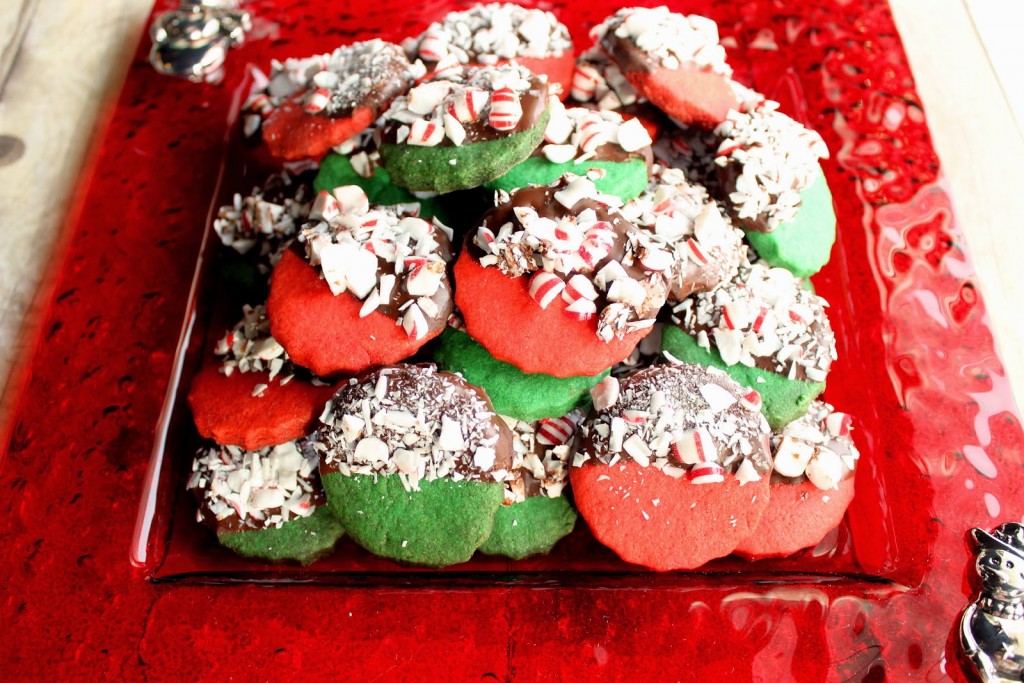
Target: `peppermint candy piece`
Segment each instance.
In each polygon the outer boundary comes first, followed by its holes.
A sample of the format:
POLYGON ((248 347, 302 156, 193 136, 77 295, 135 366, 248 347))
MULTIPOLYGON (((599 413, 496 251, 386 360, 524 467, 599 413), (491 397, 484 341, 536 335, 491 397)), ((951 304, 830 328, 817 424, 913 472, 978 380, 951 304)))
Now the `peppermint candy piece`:
POLYGON ((557 276, 552 273, 545 271, 537 271, 531 278, 529 284, 529 292, 531 297, 539 304, 542 309, 546 309, 561 293, 565 287, 565 283, 557 276))
POLYGON ((723 467, 717 463, 713 462, 700 462, 690 469, 687 476, 691 484, 706 484, 723 483, 725 479, 724 474, 725 472, 723 467))
POLYGON ((536 429, 536 438, 538 443, 547 446, 557 446, 567 443, 575 433, 576 425, 568 416, 557 418, 548 418, 538 421, 536 429))
POLYGON ((500 131, 510 131, 516 128, 523 115, 522 107, 517 93, 509 87, 503 87, 494 91, 491 100, 491 108, 488 121, 491 127, 500 131))
POLYGON ((717 450, 710 434, 705 428, 698 428, 683 432, 672 442, 670 449, 673 456, 679 464, 690 465, 695 465, 702 462, 709 462, 717 459, 717 450))

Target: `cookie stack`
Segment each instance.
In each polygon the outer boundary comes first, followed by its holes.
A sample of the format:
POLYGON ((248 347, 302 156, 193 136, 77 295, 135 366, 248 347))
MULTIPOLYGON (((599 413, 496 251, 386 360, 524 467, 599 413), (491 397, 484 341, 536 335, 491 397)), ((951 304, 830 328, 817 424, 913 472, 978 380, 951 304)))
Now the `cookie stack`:
POLYGON ((222 544, 246 556, 308 562, 328 551, 343 531, 370 552, 399 562, 438 567, 469 561, 476 551, 518 559, 548 552, 583 517, 595 537, 627 561, 658 570, 689 569, 734 552, 751 559, 789 554, 817 544, 841 519, 851 498, 857 450, 849 436, 850 419, 819 400, 836 351, 825 303, 805 280, 828 262, 836 222, 820 160, 829 154, 821 138, 733 79, 713 21, 659 9, 623 8, 592 31, 594 44, 576 60, 568 32, 551 13, 494 3, 449 14, 401 47, 376 40, 339 48, 330 54, 275 63, 245 104, 244 131, 282 162, 318 163, 316 178, 281 175, 221 210, 214 226, 225 247, 242 254, 267 301, 253 301, 193 382, 190 397, 198 431, 213 442, 198 453, 189 483, 200 501, 198 516, 214 528, 222 544))

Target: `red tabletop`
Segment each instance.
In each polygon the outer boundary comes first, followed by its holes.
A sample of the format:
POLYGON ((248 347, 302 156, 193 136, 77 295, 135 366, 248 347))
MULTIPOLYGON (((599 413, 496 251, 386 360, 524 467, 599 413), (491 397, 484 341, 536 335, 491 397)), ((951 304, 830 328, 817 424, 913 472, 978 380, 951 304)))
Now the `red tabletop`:
MULTIPOLYGON (((462 573, 324 574, 309 584, 265 585, 255 573, 154 583, 151 568, 133 565, 128 556, 156 427, 168 386, 194 269, 238 106, 246 64, 328 51, 343 42, 379 35, 398 41, 457 4, 439 1, 411 10, 396 0, 357 5, 294 1, 249 4, 259 20, 254 38, 230 55, 222 85, 197 85, 157 76, 145 59, 150 42, 144 37, 94 162, 80 179, 81 199, 64 224, 66 248, 54 262, 52 299, 25 355, 0 471, 0 528, 4 677, 12 678, 428 679, 630 678, 640 680, 939 680, 960 677, 950 634, 972 591, 966 530, 1022 517, 1024 438, 950 204, 905 57, 887 5, 869 0, 674 3, 674 9, 717 19, 739 79, 767 93, 823 135, 833 155, 824 168, 835 197, 841 232, 832 263, 814 282, 831 304, 841 355, 826 396, 858 419, 858 493, 848 517, 852 570, 801 572, 800 560, 766 567, 728 563, 708 572, 662 575, 638 572, 563 571, 530 577, 511 568, 462 573)), ((584 4, 549 3, 584 48, 587 30, 616 4, 598 0, 584 4)))

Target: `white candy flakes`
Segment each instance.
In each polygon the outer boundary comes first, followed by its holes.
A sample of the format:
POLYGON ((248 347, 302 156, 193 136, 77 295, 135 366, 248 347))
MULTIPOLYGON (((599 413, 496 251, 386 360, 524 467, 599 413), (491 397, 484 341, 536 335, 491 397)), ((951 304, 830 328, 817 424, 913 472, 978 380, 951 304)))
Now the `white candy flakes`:
POLYGON ((425 311, 438 312, 432 298, 443 288, 447 288, 447 262, 450 258, 450 230, 437 222, 429 222, 406 212, 418 210, 418 205, 386 207, 371 206, 362 189, 355 185, 334 188, 333 193, 321 192, 317 199, 318 211, 298 236, 304 244, 307 258, 313 266, 318 266, 333 294, 338 295, 347 292, 365 303, 359 315, 364 316, 376 310, 386 311, 403 298, 416 301, 407 308, 403 306, 400 321, 409 336, 418 339, 426 335, 427 321, 425 311))
POLYGON ((495 67, 467 67, 436 74, 433 80, 415 86, 405 95, 396 98, 384 116, 384 121, 396 129, 397 142, 432 147, 447 144, 458 146, 473 140, 469 129, 489 126, 496 131, 510 133, 517 129, 523 115, 521 99, 527 95, 545 97, 546 87, 542 78, 515 64, 507 64, 495 67))
POLYGON ((825 312, 826 301, 802 288, 799 281, 787 270, 758 262, 742 266, 734 279, 709 292, 700 293, 683 301, 673 308, 673 321, 697 339, 698 344, 706 348, 716 348, 724 361, 730 365, 741 364, 752 367, 768 364, 771 370, 791 379, 823 381, 836 355, 835 339, 825 312))
POLYGON ((309 214, 312 202, 312 191, 310 185, 299 181, 285 171, 269 178, 262 187, 254 188, 249 195, 235 194, 231 204, 221 206, 213 224, 214 229, 222 244, 246 255, 256 247, 261 258, 260 269, 267 272, 277 261, 283 246, 298 230, 309 214))
POLYGON ((281 373, 285 372, 281 379, 281 384, 291 380, 293 365, 286 351, 270 334, 270 328, 264 305, 255 306, 243 305, 243 318, 223 337, 219 339, 214 349, 214 354, 222 358, 220 371, 228 377, 235 372, 268 372, 270 381, 274 379, 281 373))
POLYGON ((650 186, 641 195, 625 204, 620 212, 640 229, 628 241, 626 261, 637 260, 647 268, 663 268, 668 276, 672 299, 681 299, 695 292, 710 289, 734 277, 746 254, 742 232, 733 226, 701 186, 690 183, 682 171, 656 165, 652 170, 650 186))
POLYGON ((714 131, 721 139, 714 161, 720 167, 733 166, 735 179, 730 188, 729 198, 736 216, 742 220, 761 220, 767 230, 771 230, 794 218, 801 205, 800 193, 810 185, 820 173, 819 160, 829 157, 828 148, 819 134, 778 111, 776 102, 766 101, 743 113, 733 110, 714 131))
POLYGON ((486 267, 495 267, 511 277, 530 275, 530 293, 543 309, 560 299, 566 304, 564 312, 581 320, 597 317, 597 335, 605 342, 654 324, 654 317, 666 299, 667 283, 662 271, 637 268, 628 273, 620 263, 610 258, 616 246, 634 240, 637 229, 612 208, 621 205, 619 198, 599 192, 589 178, 566 174, 546 188, 542 199, 551 211, 541 215, 533 204, 516 200, 525 196, 531 202, 538 188, 527 188, 509 196, 499 196, 499 205, 511 203, 515 223, 510 221, 499 227, 496 234, 486 225, 478 226, 473 243, 484 253, 479 262, 486 267))
POLYGON ((235 515, 245 528, 278 528, 292 519, 312 515, 322 498, 317 470, 318 460, 315 452, 304 442, 291 442, 250 452, 234 446, 217 446, 201 449, 194 459, 187 489, 196 491, 201 501, 200 522, 204 516, 204 511, 220 522, 235 515))
MULTIPOLYGON (((243 115, 264 118, 276 107, 296 95, 304 93, 304 109, 311 114, 322 113, 331 116, 345 116, 355 107, 368 105, 381 106, 382 102, 367 102, 377 94, 386 103, 395 94, 426 74, 422 63, 410 64, 403 50, 399 46, 377 39, 340 47, 332 53, 272 62, 271 74, 265 82, 258 83, 243 106, 243 115)), ((251 133, 259 129, 253 123, 251 133)))
POLYGON ((789 424, 771 437, 775 471, 780 475, 798 480, 804 477, 821 490, 835 490, 842 480, 852 475, 860 453, 849 435, 850 427, 850 415, 835 412, 832 406, 820 401, 814 401, 804 415, 789 424))
POLYGON ((420 481, 446 477, 457 480, 502 481, 511 476, 507 469, 497 469, 496 461, 501 433, 495 415, 486 401, 458 376, 438 372, 434 366, 400 365, 381 368, 361 381, 353 379, 339 390, 321 421, 324 425, 314 437, 315 447, 327 466, 344 474, 387 475, 398 473, 409 490, 418 490, 420 481))
POLYGON ((531 495, 542 495, 552 498, 560 497, 567 483, 570 464, 576 452, 574 437, 578 426, 584 417, 582 411, 576 410, 561 418, 550 418, 531 423, 500 415, 513 434, 513 459, 512 472, 515 476, 505 481, 505 501, 512 503, 521 502, 531 495))
POLYGON ((642 370, 622 380, 617 401, 600 401, 604 407, 595 406, 596 415, 580 429, 588 450, 577 455, 573 465, 578 466, 593 458, 605 464, 612 464, 622 457, 627 457, 643 466, 654 467, 676 478, 688 473, 693 474, 692 483, 713 483, 723 481, 725 472, 735 473, 742 483, 755 481, 772 469, 767 447, 768 426, 762 414, 749 411, 739 403, 746 391, 719 370, 691 365, 659 365, 642 370))
POLYGON ((664 6, 654 8, 629 8, 621 9, 592 30, 592 36, 608 48, 612 36, 630 41, 656 65, 669 69, 676 69, 691 64, 728 77, 733 72, 726 62, 725 50, 719 43, 718 27, 713 20, 697 15, 688 16, 671 12, 664 6))
POLYGON ((410 45, 409 53, 429 62, 439 62, 450 55, 463 64, 471 63, 490 64, 519 57, 531 57, 540 58, 560 55, 573 48, 567 28, 557 20, 553 14, 537 9, 529 9, 509 3, 492 3, 473 7, 467 11, 449 13, 442 21, 431 24, 418 40, 410 45))

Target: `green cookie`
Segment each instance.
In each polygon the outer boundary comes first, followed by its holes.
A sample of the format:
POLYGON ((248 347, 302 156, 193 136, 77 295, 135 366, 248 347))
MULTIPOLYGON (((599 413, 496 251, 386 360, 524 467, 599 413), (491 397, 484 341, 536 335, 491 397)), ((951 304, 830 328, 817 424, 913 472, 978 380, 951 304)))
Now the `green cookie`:
POLYGON ((485 184, 486 189, 511 191, 530 185, 547 185, 557 180, 567 173, 583 176, 591 167, 605 170, 605 175, 593 182, 600 192, 619 197, 625 202, 638 196, 648 187, 648 175, 646 162, 639 157, 620 162, 608 161, 586 161, 578 164, 573 161, 557 164, 551 162, 542 156, 532 156, 514 167, 501 177, 485 184))
POLYGON ((264 529, 220 533, 217 538, 221 544, 243 557, 263 559, 278 562, 290 560, 307 565, 319 559, 331 551, 344 532, 341 522, 333 515, 328 507, 324 504, 307 517, 295 518, 278 528, 272 527, 264 529))
POLYGON ((407 190, 392 183, 389 175, 383 167, 379 166, 374 169, 373 176, 366 178, 358 174, 352 167, 348 157, 334 153, 330 153, 322 159, 313 187, 315 192, 330 191, 337 187, 348 185, 357 185, 363 189, 371 204, 386 206, 416 202, 420 203, 420 215, 425 218, 430 218, 436 215, 444 222, 443 212, 439 213, 439 209, 436 199, 430 198, 423 199, 418 198, 407 190))
POLYGON ((740 364, 726 365, 716 349, 707 350, 699 346, 694 338, 674 325, 665 325, 662 336, 662 350, 682 361, 721 369, 743 386, 756 389, 762 396, 762 411, 773 431, 777 431, 792 421, 805 414, 812 401, 824 391, 826 383, 791 380, 779 374, 740 364))
POLYGON ((381 145, 380 151, 385 167, 394 183, 414 191, 432 191, 442 193, 475 188, 500 176, 530 155, 542 141, 549 115, 546 110, 536 125, 529 129, 499 139, 454 146, 432 147, 387 143, 381 145))
POLYGON ((501 507, 495 517, 494 528, 490 536, 480 548, 480 552, 491 555, 501 555, 517 560, 530 556, 548 553, 558 541, 572 532, 577 518, 577 513, 563 495, 552 499, 546 496, 535 496, 515 504, 501 507))
POLYGON ((467 561, 491 533, 495 515, 505 496, 502 484, 473 481, 457 481, 447 478, 419 481, 420 491, 406 491, 399 476, 345 475, 332 471, 321 477, 330 507, 341 520, 348 534, 360 545, 376 555, 403 562, 434 567, 443 567, 467 561))
POLYGON ((771 265, 786 268, 798 277, 807 277, 815 274, 828 263, 836 235, 836 216, 834 211, 832 197, 823 173, 819 171, 818 175, 809 187, 801 192, 801 205, 794 219, 785 222, 772 232, 746 231, 747 240, 762 259, 771 265))
POLYGON ((589 404, 589 390, 609 374, 607 370, 596 376, 578 376, 566 378, 557 378, 549 375, 524 373, 513 365, 496 359, 480 344, 467 333, 448 327, 441 335, 434 354, 434 361, 444 370, 461 373, 466 381, 484 389, 491 400, 496 413, 529 422, 548 417, 561 417, 579 406, 589 404))

